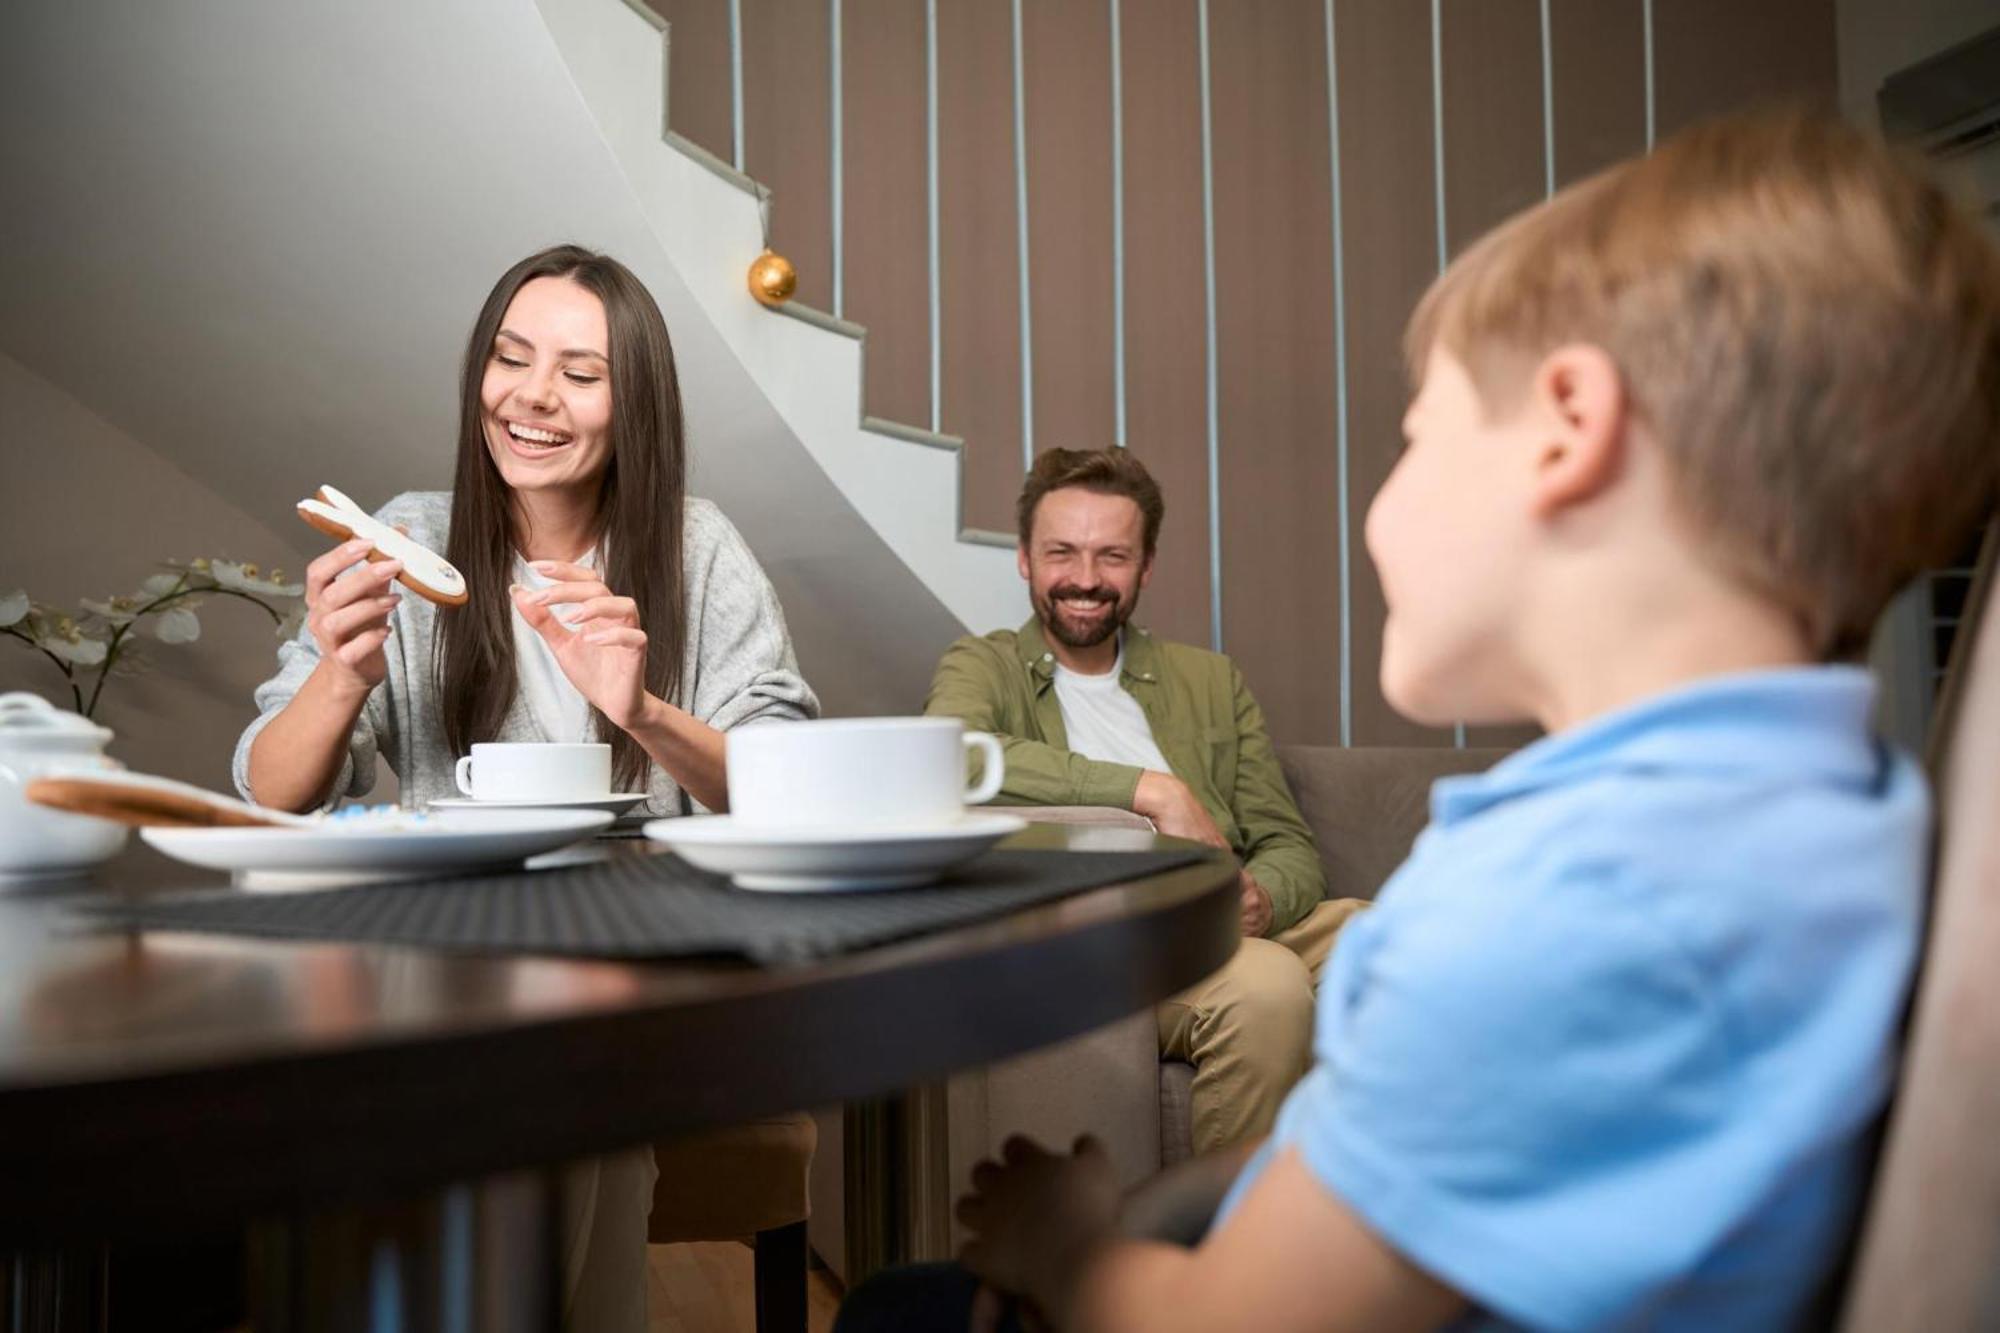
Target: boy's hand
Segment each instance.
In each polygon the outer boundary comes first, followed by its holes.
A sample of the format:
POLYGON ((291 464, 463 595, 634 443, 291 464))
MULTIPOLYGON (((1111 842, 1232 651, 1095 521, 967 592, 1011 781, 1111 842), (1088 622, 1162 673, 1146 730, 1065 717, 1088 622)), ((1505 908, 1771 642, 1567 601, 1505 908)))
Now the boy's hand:
POLYGON ((1227 850, 1229 845, 1207 810, 1184 782, 1171 774, 1146 769, 1142 774, 1133 796, 1133 811, 1151 820, 1160 833, 1202 843, 1227 850))
POLYGON ((1274 908, 1270 895, 1246 870, 1240 872, 1239 880, 1241 893, 1241 927, 1244 938, 1263 938, 1269 930, 1274 918, 1274 908))
POLYGON ((1120 1191, 1104 1148, 1091 1136, 1078 1139, 1072 1155, 1054 1155, 1017 1135, 1003 1145, 1001 1163, 982 1161, 971 1174, 973 1192, 957 1202, 956 1218, 976 1234, 960 1253, 960 1261, 992 1288, 1025 1297, 1059 1328, 1078 1273, 1095 1249, 1112 1239, 1120 1207, 1120 1191))

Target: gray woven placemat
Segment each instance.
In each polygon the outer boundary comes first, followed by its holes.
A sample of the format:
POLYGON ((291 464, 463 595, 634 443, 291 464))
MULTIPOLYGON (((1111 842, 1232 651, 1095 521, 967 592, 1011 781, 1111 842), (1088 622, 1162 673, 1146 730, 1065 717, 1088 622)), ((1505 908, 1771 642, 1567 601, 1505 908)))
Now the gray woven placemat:
POLYGON ((543 954, 626 959, 732 955, 763 963, 810 960, 972 923, 1088 889, 1147 876, 1197 861, 1202 853, 1185 851, 1097 852, 1002 850, 987 853, 938 883, 924 888, 830 894, 778 894, 746 892, 669 854, 622 856, 591 864, 279 894, 216 892, 91 904, 80 912, 99 926, 303 939, 378 942, 458 952, 543 954))

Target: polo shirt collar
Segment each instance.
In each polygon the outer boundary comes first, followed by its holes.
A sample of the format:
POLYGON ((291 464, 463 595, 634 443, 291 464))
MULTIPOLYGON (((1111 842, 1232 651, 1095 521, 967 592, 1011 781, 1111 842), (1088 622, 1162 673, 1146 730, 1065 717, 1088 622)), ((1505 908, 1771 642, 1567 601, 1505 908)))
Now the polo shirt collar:
POLYGON ((1440 827, 1462 820, 1515 796, 1612 772, 1646 771, 1711 776, 1808 775, 1836 785, 1872 788, 1885 772, 1884 749, 1871 728, 1876 683, 1866 669, 1850 666, 1818 666, 1734 673, 1684 686, 1536 741, 1482 774, 1439 780, 1432 789, 1432 818, 1440 827))

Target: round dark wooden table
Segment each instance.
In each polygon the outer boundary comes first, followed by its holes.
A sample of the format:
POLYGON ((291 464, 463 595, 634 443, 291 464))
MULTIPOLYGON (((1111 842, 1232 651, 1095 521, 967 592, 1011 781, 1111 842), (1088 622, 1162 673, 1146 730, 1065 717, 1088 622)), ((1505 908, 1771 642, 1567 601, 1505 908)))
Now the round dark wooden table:
MULTIPOLYGON (((1152 1005, 1226 962, 1237 940, 1236 863, 1226 855, 971 926, 805 965, 766 968, 720 962, 612 962, 450 955, 389 946, 80 931, 65 909, 93 895, 221 887, 226 879, 163 859, 138 843, 87 880, 0 890, 0 1251, 71 1250, 243 1227, 261 1219, 335 1216, 694 1131, 805 1107, 874 1098, 1080 1033, 1152 1005)), ((1102 835, 1038 824, 1009 845, 1055 847, 1102 835)), ((648 855, 648 843, 602 839, 593 846, 605 855, 648 855)))

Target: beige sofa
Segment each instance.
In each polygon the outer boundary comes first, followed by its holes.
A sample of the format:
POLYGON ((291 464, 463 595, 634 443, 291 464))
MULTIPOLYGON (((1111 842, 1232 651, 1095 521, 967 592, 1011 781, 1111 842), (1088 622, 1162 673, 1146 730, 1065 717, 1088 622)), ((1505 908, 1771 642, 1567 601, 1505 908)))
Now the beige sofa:
MULTIPOLYGON (((940 1131, 931 1136, 929 1167, 911 1172, 917 1196, 909 1200, 910 1231, 920 1258, 946 1258, 963 1238, 949 1215, 951 1199, 964 1190, 972 1167, 1017 1132, 1051 1145, 1066 1145, 1085 1132, 1103 1141, 1122 1180, 1134 1183, 1190 1154, 1190 1065, 1159 1060, 1153 1015, 1147 1011, 1065 1043, 954 1077, 945 1087, 916 1094, 928 1104, 920 1117, 940 1131)), ((1428 817, 1428 789, 1439 776, 1482 770, 1507 753, 1491 749, 1280 747, 1280 757, 1292 790, 1316 839, 1332 897, 1371 898, 1406 854, 1428 817)), ((812 1246, 839 1273, 845 1268, 840 1189, 839 1114, 820 1116, 822 1150, 813 1182, 812 1246)), ((1140 822, 1127 811, 1043 811, 1043 817, 1113 823, 1140 822)))

